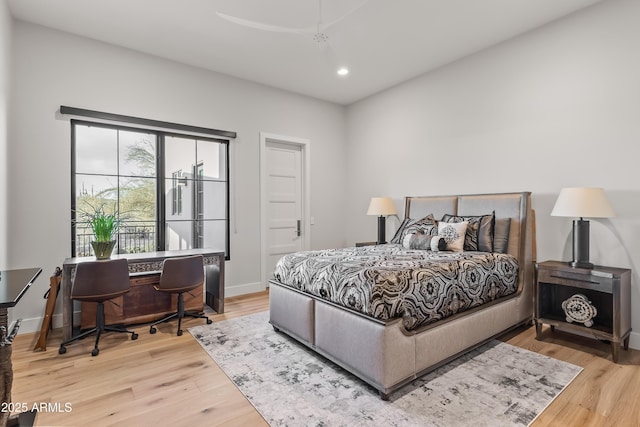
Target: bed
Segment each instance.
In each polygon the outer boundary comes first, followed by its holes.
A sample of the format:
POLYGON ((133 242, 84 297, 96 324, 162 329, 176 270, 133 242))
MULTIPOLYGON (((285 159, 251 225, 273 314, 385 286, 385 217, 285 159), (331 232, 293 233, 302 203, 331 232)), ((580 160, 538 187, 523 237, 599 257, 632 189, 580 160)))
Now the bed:
POLYGON ((533 300, 534 221, 529 192, 513 193, 416 197, 405 197, 405 218, 390 244, 360 247, 301 252, 284 256, 279 262, 270 285, 270 322, 276 330, 285 333, 351 372, 377 389, 384 400, 391 392, 460 355, 515 327, 532 322, 533 300))

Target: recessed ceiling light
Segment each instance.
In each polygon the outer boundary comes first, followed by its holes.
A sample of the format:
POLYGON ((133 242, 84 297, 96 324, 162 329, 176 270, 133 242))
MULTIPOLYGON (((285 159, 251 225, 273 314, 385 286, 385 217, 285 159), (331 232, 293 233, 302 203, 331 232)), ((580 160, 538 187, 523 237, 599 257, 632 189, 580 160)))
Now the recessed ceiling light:
POLYGON ((337 70, 337 74, 340 76, 345 76, 349 74, 349 69, 345 67, 342 67, 337 70))

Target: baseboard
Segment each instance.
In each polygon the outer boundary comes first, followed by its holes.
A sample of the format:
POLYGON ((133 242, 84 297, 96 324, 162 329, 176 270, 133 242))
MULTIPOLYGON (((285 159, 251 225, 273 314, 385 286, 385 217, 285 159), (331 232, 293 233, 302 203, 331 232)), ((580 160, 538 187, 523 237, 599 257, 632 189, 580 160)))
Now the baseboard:
MULTIPOLYGON (((26 319, 22 319, 19 331, 18 332, 19 335, 28 333, 39 332, 41 328, 43 317, 38 317, 26 319)), ((58 313, 53 315, 52 320, 53 328, 62 328, 63 323, 62 318, 62 314, 58 313)), ((77 310, 74 314, 74 322, 75 326, 79 326, 80 322, 81 312, 77 310)), ((13 323, 9 326, 13 327, 13 323)))
MULTIPOLYGON (((35 332, 40 330, 40 328, 42 321, 42 317, 37 317, 39 318, 22 319, 19 330, 18 331, 18 335, 35 332)), ((15 324, 14 320, 9 326, 9 331, 11 331, 15 324)))
POLYGON ((640 333, 636 332, 631 332, 630 337, 629 343, 629 347, 633 349, 640 349, 640 333))
POLYGON ((266 289, 265 284, 259 282, 251 283, 233 286, 229 286, 225 287, 225 297, 231 297, 243 295, 253 293, 264 291, 266 289))

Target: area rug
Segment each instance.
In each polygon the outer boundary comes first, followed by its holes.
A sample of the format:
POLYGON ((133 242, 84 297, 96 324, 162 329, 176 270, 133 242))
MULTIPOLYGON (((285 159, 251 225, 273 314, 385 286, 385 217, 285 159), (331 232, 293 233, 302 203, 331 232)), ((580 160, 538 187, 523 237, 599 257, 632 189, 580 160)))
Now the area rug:
POLYGON ((582 368, 495 340, 462 356, 391 394, 389 401, 381 400, 376 390, 331 362, 309 350, 284 334, 275 332, 268 322, 268 311, 192 328, 191 333, 270 425, 277 426, 528 426, 579 373, 582 368))

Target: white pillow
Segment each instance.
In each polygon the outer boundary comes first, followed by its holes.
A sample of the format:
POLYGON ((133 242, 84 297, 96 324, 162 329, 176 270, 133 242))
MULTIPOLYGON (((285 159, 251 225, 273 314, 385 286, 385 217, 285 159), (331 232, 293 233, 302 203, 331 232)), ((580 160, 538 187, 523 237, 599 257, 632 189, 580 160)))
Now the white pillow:
POLYGON ((433 243, 435 242, 437 251, 437 244, 440 240, 440 238, 436 236, 432 236, 419 231, 411 234, 407 234, 403 239, 402 244, 404 248, 416 250, 432 250, 433 243))
POLYGON ((410 244, 411 238, 415 235, 413 234, 406 234, 403 239, 402 242, 402 246, 405 248, 410 248, 410 244))
POLYGON ((444 238, 447 244, 446 250, 459 252, 463 251, 466 231, 468 225, 468 221, 465 221, 457 223, 438 222, 438 237, 444 238))
POLYGON ((440 246, 440 241, 443 239, 439 236, 434 236, 431 240, 430 245, 430 249, 434 252, 438 252, 440 249, 439 244, 440 246))

